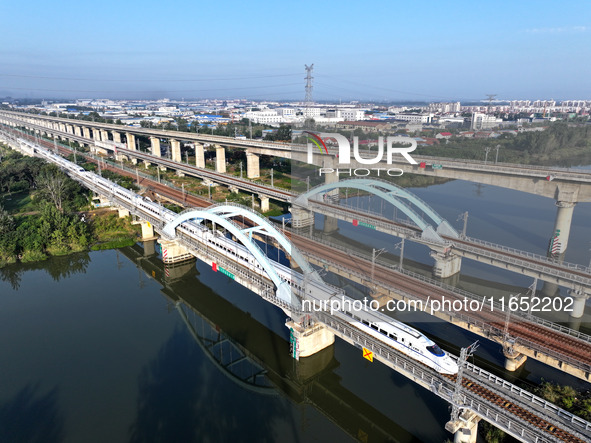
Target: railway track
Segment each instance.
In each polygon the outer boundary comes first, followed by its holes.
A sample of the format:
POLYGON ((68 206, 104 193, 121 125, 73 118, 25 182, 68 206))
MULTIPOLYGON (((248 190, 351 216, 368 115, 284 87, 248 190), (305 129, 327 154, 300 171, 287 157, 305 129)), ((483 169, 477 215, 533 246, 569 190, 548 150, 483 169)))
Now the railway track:
MULTIPOLYGON (((556 426, 529 410, 492 391, 473 378, 471 374, 467 374, 466 378, 462 382, 464 388, 490 403, 494 404, 501 410, 508 412, 523 421, 529 423, 546 434, 565 442, 582 443, 586 441, 570 433, 559 426, 556 426)), ((291 235, 292 242, 303 244, 303 249, 349 266, 353 263, 355 269, 361 272, 368 272, 367 261, 359 260, 358 256, 354 259, 344 252, 322 245, 311 243, 303 237, 291 235)), ((377 267, 384 272, 377 275, 380 280, 409 289, 420 287, 418 294, 424 295, 428 293, 432 295, 434 291, 440 295, 453 296, 454 294, 424 282, 414 280, 407 277, 392 274, 388 268, 377 267)), ((164 185, 144 179, 155 191, 176 199, 184 200, 193 205, 201 207, 211 205, 208 201, 197 198, 169 188, 164 185)), ((534 336, 542 335, 547 338, 554 333, 549 330, 534 336)), ((456 382, 456 376, 444 376, 452 382, 456 382)), ((118 168, 108 168, 122 173, 118 168)), ((65 148, 63 152, 70 153, 65 148)), ((126 175, 133 177, 132 173, 126 175)), ((560 341, 564 346, 564 340, 560 341)), ((49 147, 53 146, 48 142, 49 147)))
MULTIPOLYGON (((524 339, 532 343, 541 345, 576 361, 586 361, 591 362, 591 344, 582 342, 565 334, 557 334, 557 332, 531 322, 520 321, 510 323, 508 332, 511 337, 524 339)), ((463 300, 458 294, 402 274, 392 274, 391 270, 376 264, 375 279, 391 287, 400 289, 414 295, 425 302, 432 299, 463 300)), ((371 275, 371 263, 358 257, 353 257, 342 251, 322 245, 317 245, 304 237, 293 234, 290 239, 303 251, 314 254, 326 260, 332 261, 366 275, 371 275)), ((178 191, 158 182, 142 178, 139 183, 146 185, 150 190, 189 206, 204 207, 211 205, 209 201, 178 191)), ((467 316, 481 321, 500 333, 504 330, 505 324, 504 312, 501 317, 498 313, 487 311, 469 312, 462 312, 467 316)), ((105 169, 136 179, 135 174, 108 165, 105 169)), ((58 145, 58 149, 64 154, 71 154, 69 150, 58 145)), ((51 142, 43 140, 42 143, 49 148, 55 148, 51 142)), ((87 160, 97 163, 94 158, 87 156, 87 160)), ((390 222, 407 228, 408 226, 394 222, 390 222)), ((362 216, 363 212, 351 211, 362 216)), ((419 228, 414 228, 419 233, 419 228)))
MULTIPOLYGON (((514 338, 522 338, 576 361, 584 361, 591 362, 591 344, 533 323, 521 320, 510 323, 508 333, 514 338)), ((464 299, 459 295, 444 289, 399 273, 394 273, 389 269, 376 264, 375 269, 375 280, 393 288, 404 291, 415 296, 424 302, 436 299, 440 301, 444 298, 451 301, 464 299)), ((318 257, 335 263, 367 276, 371 275, 371 262, 330 247, 324 244, 316 244, 305 238, 292 233, 291 239, 294 244, 303 251, 314 254, 318 257)), ((465 315, 478 320, 489 325, 500 333, 505 329, 505 314, 482 310, 477 312, 469 311, 459 311, 465 315)))

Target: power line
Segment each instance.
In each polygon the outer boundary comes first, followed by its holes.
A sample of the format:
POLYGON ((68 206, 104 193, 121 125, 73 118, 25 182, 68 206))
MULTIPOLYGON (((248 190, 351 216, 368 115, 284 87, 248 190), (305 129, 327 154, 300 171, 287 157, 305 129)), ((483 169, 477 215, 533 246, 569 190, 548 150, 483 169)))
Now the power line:
POLYGON ((0 77, 30 78, 39 79, 61 80, 84 81, 118 82, 185 82, 224 81, 258 79, 282 77, 295 77, 301 74, 288 74, 266 75, 249 76, 239 77, 219 77, 195 79, 117 79, 93 78, 54 77, 50 76, 20 75, 22 74, 6 74, 0 73, 0 77))

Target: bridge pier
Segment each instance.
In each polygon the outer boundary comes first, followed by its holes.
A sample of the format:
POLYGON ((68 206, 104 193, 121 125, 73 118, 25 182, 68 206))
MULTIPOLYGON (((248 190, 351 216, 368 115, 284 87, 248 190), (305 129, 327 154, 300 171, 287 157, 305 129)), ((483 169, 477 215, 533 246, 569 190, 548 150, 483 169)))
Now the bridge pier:
POLYGON ((109 141, 108 131, 103 129, 101 129, 100 132, 101 141, 109 141))
POLYGON ((573 309, 571 313, 569 317, 577 319, 582 317, 584 313, 586 302, 590 295, 581 290, 569 290, 568 295, 573 298, 574 302, 573 305, 573 309))
POLYGON ((161 157, 160 139, 156 137, 150 137, 152 155, 159 157, 161 157))
POLYGON ((332 345, 335 340, 335 336, 325 325, 318 323, 312 326, 304 327, 292 320, 286 321, 286 326, 290 331, 290 340, 292 348, 292 356, 297 359, 310 356, 332 345))
POLYGON ((263 196, 264 195, 259 195, 259 197, 261 201, 260 208, 263 213, 267 212, 270 210, 269 203, 269 197, 263 196))
POLYGON ((432 272, 434 276, 441 278, 447 278, 460 272, 461 266, 461 257, 454 254, 453 253, 450 247, 443 247, 439 248, 435 248, 430 250, 430 255, 435 261, 434 267, 432 272))
POLYGON ((213 145, 215 146, 216 154, 216 172, 221 173, 226 173, 226 168, 225 149, 223 146, 217 145, 213 145))
POLYGON ((162 259, 165 264, 176 263, 188 260, 194 259, 194 257, 187 249, 182 246, 175 240, 167 240, 160 238, 157 243, 160 243, 162 251, 162 259))
POLYGON ((147 169, 148 169, 151 164, 149 161, 143 160, 143 162, 146 170, 147 169))
POLYGON ((477 443, 477 433, 478 423, 481 418, 471 411, 465 409, 460 415, 458 420, 452 421, 451 420, 445 424, 445 430, 454 434, 454 443, 477 443))
POLYGON ((556 201, 557 211, 553 235, 550 241, 549 248, 549 254, 555 255, 562 254, 566 251, 568 243, 574 208, 576 204, 575 202, 563 201, 556 201))
POLYGON ((527 356, 518 352, 513 351, 508 348, 504 346, 503 353, 505 357, 505 362, 504 366, 507 371, 513 372, 520 368, 527 360, 527 356))
POLYGON ((299 207, 291 206, 290 211, 292 214, 292 228, 299 228, 306 227, 314 225, 314 212, 299 207))
POLYGON ((80 126, 74 126, 74 132, 76 136, 81 137, 82 135, 80 126))
POLYGON ((92 138, 96 141, 101 141, 99 130, 95 128, 92 128, 92 138))
POLYGON ((89 139, 91 138, 90 129, 87 127, 83 127, 82 129, 83 133, 83 137, 89 139))
POLYGON ((201 168, 205 168, 205 161, 204 148, 203 144, 198 143, 194 143, 195 155, 195 163, 196 167, 201 168))
POLYGON ((175 139, 170 139, 171 155, 172 162, 173 161, 178 162, 182 162, 181 151, 181 146, 180 141, 179 141, 175 139))
POLYGON ((338 231, 338 220, 337 218, 325 215, 324 218, 323 232, 326 234, 330 234, 335 232, 338 231))
POLYGON ((136 142, 135 135, 130 133, 125 133, 126 137, 127 149, 132 150, 137 150, 136 147, 136 142))
POLYGON ((154 233, 154 229, 152 224, 147 221, 140 220, 132 222, 132 224, 140 224, 141 226, 141 236, 142 234, 141 240, 145 242, 152 240, 154 240, 157 238, 154 233))
POLYGON ((247 165, 247 178, 252 179, 260 177, 260 167, 259 156, 255 154, 250 152, 247 149, 246 153, 247 165))
POLYGON ((118 208, 118 214, 119 218, 124 218, 130 216, 130 211, 124 208, 120 207, 118 208))
POLYGON ((111 130, 112 138, 113 136, 113 141, 117 143, 121 143, 121 133, 113 130, 112 132, 111 130))

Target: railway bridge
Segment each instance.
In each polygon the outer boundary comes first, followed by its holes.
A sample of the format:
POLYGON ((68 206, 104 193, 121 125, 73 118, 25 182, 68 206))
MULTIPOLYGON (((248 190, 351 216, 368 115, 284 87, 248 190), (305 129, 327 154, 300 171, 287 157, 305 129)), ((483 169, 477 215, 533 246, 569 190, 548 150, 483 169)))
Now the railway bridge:
POLYGON ((232 278, 289 314, 293 318, 288 322, 294 342, 294 357, 310 355, 332 344, 336 335, 356 347, 373 352, 374 358, 451 403, 453 410, 452 418, 445 428, 456 434, 456 441, 476 442, 476 423, 483 418, 522 441, 533 442, 551 442, 556 441, 585 442, 591 431, 591 424, 461 359, 457 359, 460 370, 457 375, 444 376, 423 364, 398 351, 382 339, 377 338, 355 324, 327 311, 302 312, 301 303, 304 299, 326 300, 341 292, 315 277, 291 243, 268 222, 243 207, 230 205, 215 206, 206 210, 198 210, 180 216, 153 202, 147 202, 133 193, 89 172, 35 144, 4 133, 3 138, 13 147, 28 155, 35 155, 57 164, 74 179, 140 220, 145 227, 144 233, 150 229, 158 231, 165 237, 163 245, 165 261, 183 260, 191 256, 196 257, 232 278), (264 254, 248 234, 254 231, 269 236, 287 247, 286 253, 299 265, 301 271, 291 270, 291 282, 281 275, 282 266, 264 254), (230 240, 222 241, 215 226, 218 222, 249 251, 248 261, 224 247, 230 240), (247 218, 256 229, 242 228, 234 219, 247 218))

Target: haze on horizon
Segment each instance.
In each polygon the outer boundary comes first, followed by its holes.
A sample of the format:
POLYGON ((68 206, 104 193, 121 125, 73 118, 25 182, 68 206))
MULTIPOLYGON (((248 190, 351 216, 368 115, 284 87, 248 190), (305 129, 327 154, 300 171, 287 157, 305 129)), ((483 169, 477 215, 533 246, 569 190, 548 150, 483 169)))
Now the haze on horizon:
POLYGON ((477 3, 462 0, 453 4, 433 1, 398 4, 389 1, 365 2, 227 2, 217 3, 136 1, 118 2, 107 0, 94 4, 66 0, 59 2, 25 1, 0 3, 3 30, 0 42, 0 97, 45 98, 233 98, 302 100, 304 96, 304 64, 314 63, 314 99, 319 100, 406 100, 411 101, 446 100, 478 101, 493 93, 501 99, 590 99, 591 1, 573 1, 565 5, 547 1, 477 3))

